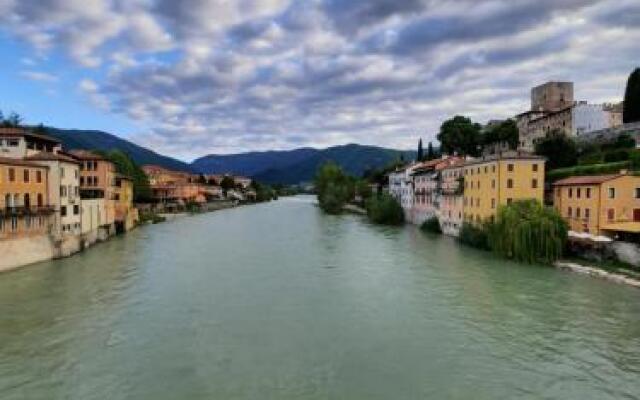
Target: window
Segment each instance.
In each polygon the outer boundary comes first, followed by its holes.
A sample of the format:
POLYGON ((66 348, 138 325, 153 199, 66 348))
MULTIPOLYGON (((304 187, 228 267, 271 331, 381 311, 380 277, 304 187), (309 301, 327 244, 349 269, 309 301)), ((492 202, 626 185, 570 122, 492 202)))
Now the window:
POLYGON ((586 188, 586 190, 584 191, 586 191, 585 195, 587 199, 591 198, 591 188, 586 188))
POLYGON ((75 179, 78 179, 79 172, 76 168, 74 171, 74 175, 75 179))
POLYGON ((477 184, 477 189, 480 189, 480 181, 478 181, 477 184))
POLYGON ((67 191, 66 186, 60 186, 60 196, 63 197, 67 196, 67 191))
POLYGON ((40 193, 38 193, 37 196, 37 205, 38 207, 42 207, 43 205, 43 195, 40 193))
POLYGON ((567 214, 567 215, 570 219, 572 216, 572 208, 570 207, 568 207, 567 214))
POLYGON ((496 169, 496 166, 494 165, 492 165, 492 173, 495 173, 496 169))
POLYGON ((514 164, 508 164, 507 167, 508 172, 513 172, 514 170, 514 164))
POLYGON ((496 183, 495 179, 493 179, 491 184, 491 188, 494 189, 495 189, 495 181, 496 183))
POLYGON ((24 169, 23 172, 23 182, 28 183, 29 181, 30 176, 29 175, 29 171, 28 169, 24 169))
POLYGON ((613 209, 608 209, 607 213, 607 217, 609 221, 613 221, 615 217, 615 210, 613 209))
POLYGON ((65 170, 62 166, 60 169, 60 175, 63 179, 65 176, 65 170))
POLYGON ((510 205, 512 203, 513 199, 511 198, 507 198, 507 205, 510 205))
POLYGON ((36 170, 36 182, 38 183, 42 183, 42 172, 38 170, 37 172, 36 170))
POLYGON ((636 199, 640 199, 640 188, 635 188, 635 197, 636 199))
POLYGON ((584 216, 586 220, 589 220, 590 216, 590 209, 586 208, 584 211, 584 216))
POLYGON ((573 197, 573 188, 569 188, 568 191, 568 197, 571 198, 573 197))
POLYGON ((494 198, 492 199, 491 200, 491 208, 494 209, 496 208, 496 199, 494 198))
POLYGON ((533 172, 537 172, 538 170, 538 165, 539 164, 536 163, 532 164, 532 170, 533 172))
POLYGON ((576 209, 576 218, 580 218, 581 216, 581 210, 578 206, 576 209))
POLYGON ((535 189, 538 187, 538 180, 536 179, 532 179, 532 188, 535 189))
POLYGON ((64 217, 67 215, 67 207, 65 206, 61 206, 60 213, 61 211, 61 216, 64 217))
POLYGON ((8 179, 10 182, 14 182, 15 180, 15 169, 13 168, 9 168, 8 171, 8 179))
POLYGON ((16 139, 11 139, 7 140, 7 146, 10 147, 18 147, 19 145, 19 141, 16 139))
POLYGON ((74 215, 78 215, 79 213, 79 205, 74 205, 73 208, 73 213, 74 215))
POLYGON ((83 186, 84 186, 84 177, 81 176, 80 179, 80 185, 83 186))
POLYGON ((610 199, 614 199, 616 194, 615 188, 609 188, 608 191, 609 197, 610 199))
POLYGON ((484 173, 488 173, 488 166, 485 166, 484 169, 484 173))
POLYGON ((581 188, 577 188, 576 191, 576 196, 578 199, 581 198, 581 188))
POLYGON ((511 189, 512 187, 513 189, 513 179, 508 179, 507 182, 507 188, 511 189))

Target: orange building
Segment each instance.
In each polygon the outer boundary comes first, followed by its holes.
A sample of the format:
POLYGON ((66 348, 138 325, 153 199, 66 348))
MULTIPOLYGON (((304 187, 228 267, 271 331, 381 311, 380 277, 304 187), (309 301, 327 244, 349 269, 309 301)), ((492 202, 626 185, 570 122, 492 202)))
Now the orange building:
POLYGON ((619 174, 592 176, 579 176, 563 179, 554 183, 554 206, 568 223, 572 231, 612 236, 619 234, 640 234, 640 177, 623 172, 619 174))
POLYGON ((208 193, 206 186, 198 182, 198 176, 190 173, 178 171, 172 171, 156 165, 146 165, 141 167, 149 179, 150 184, 154 201, 158 203, 172 203, 183 204, 189 202, 203 203, 206 202, 208 193))
POLYGON ((101 226, 108 229, 110 231, 115 222, 115 179, 116 173, 114 164, 105 158, 97 154, 84 150, 75 150, 70 152, 75 157, 81 162, 80 167, 80 194, 82 199, 104 199, 105 219, 101 221, 101 226))
POLYGON ((138 220, 138 213, 133 204, 134 199, 133 184, 132 179, 124 175, 117 174, 115 178, 114 201, 115 199, 115 214, 116 228, 121 231, 124 232, 128 231, 134 227, 138 220))
POLYGON ((49 231, 51 217, 54 211, 49 202, 48 181, 48 167, 33 162, 16 159, 0 157, 0 238, 15 238, 36 235, 40 235, 49 231))

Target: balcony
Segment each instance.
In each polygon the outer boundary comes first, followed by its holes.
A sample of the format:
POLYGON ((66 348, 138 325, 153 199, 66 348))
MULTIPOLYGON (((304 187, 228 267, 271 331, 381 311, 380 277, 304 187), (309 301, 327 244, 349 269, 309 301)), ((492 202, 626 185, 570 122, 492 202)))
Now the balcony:
POLYGON ((54 212, 55 210, 53 206, 34 206, 30 207, 20 206, 10 207, 0 208, 0 215, 9 216, 39 215, 44 214, 49 214, 54 212))

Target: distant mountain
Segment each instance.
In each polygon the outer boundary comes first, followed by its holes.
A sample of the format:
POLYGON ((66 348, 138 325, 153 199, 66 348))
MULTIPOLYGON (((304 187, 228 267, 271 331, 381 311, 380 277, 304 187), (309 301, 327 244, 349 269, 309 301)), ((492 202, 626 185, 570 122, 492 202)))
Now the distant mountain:
POLYGON ((140 165, 151 164, 158 165, 168 169, 182 171, 194 171, 191 165, 182 161, 167 156, 161 155, 153 151, 103 131, 87 130, 69 130, 46 127, 47 134, 58 139, 62 142, 65 149, 75 149, 98 150, 108 151, 114 149, 120 150, 128 154, 134 161, 140 165))
POLYGON ((212 155, 200 158, 192 164, 198 171, 205 173, 233 173, 247 175, 266 183, 273 183, 294 184, 311 181, 320 165, 329 160, 336 162, 348 173, 355 176, 361 176, 366 169, 385 166, 403 156, 407 160, 415 158, 416 153, 411 151, 401 151, 372 146, 366 146, 353 144, 321 149, 304 148, 288 151, 280 151, 245 153, 224 156, 212 155))
POLYGON ((295 150, 279 151, 251 152, 227 155, 208 155, 194 160, 191 165, 196 170, 208 174, 231 173, 248 176, 253 176, 261 173, 269 169, 282 169, 298 163, 308 158, 321 151, 321 150, 310 148, 300 148, 295 150))

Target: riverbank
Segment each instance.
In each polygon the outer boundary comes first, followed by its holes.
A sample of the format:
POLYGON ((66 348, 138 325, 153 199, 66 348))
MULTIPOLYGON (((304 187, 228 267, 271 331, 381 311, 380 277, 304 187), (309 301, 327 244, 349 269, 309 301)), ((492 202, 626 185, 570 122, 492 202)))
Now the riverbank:
POLYGON ((629 276, 628 274, 617 273, 608 271, 600 267, 594 266, 587 266, 573 262, 567 261, 559 261, 553 264, 554 266, 559 269, 573 272, 587 275, 593 277, 610 281, 616 283, 629 285, 640 289, 640 280, 629 276))
MULTIPOLYGON (((74 235, 69 234, 62 238, 57 238, 49 234, 13 239, 0 240, 0 273, 8 272, 41 262, 70 257, 89 249, 99 243, 107 241, 117 234, 114 225, 109 228, 100 227, 95 231, 74 235)), ((139 226, 159 223, 172 220, 189 214, 213 212, 254 203, 242 203, 231 201, 221 201, 206 204, 194 212, 183 211, 170 213, 154 213, 158 218, 150 218, 138 221, 129 231, 121 233, 124 235, 139 226)))

